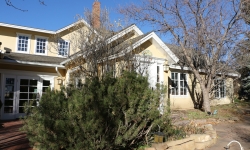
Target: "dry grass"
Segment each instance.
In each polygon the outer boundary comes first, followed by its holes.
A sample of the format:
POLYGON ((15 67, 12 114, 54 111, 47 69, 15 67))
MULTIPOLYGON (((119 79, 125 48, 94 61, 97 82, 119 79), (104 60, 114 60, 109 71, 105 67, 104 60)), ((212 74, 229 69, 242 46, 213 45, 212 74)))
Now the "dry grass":
POLYGON ((208 115, 204 112, 200 110, 196 109, 192 110, 188 110, 182 111, 182 114, 187 114, 183 116, 183 119, 206 119, 210 118, 221 119, 227 119, 233 117, 239 117, 245 112, 242 110, 247 109, 249 109, 250 107, 250 102, 241 102, 237 101, 231 104, 220 105, 214 106, 211 107, 213 113, 216 109, 217 110, 217 114, 215 115, 208 115))

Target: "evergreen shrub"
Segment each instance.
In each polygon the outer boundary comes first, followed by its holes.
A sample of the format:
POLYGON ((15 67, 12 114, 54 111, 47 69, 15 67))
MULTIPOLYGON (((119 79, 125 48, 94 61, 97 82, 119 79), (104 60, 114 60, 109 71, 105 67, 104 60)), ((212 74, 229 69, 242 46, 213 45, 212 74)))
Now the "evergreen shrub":
POLYGON ((95 150, 114 149, 133 149, 142 145, 146 145, 153 140, 152 135, 160 129, 166 136, 170 136, 173 132, 171 124, 168 116, 170 112, 166 111, 161 115, 159 111, 159 102, 160 98, 164 93, 165 89, 159 86, 153 90, 149 86, 148 79, 135 73, 128 72, 124 72, 122 76, 114 78, 108 75, 101 80, 97 78, 86 79, 86 82, 79 88, 70 87, 68 88, 63 88, 59 91, 49 90, 43 94, 38 107, 34 107, 27 116, 23 119, 24 123, 22 131, 26 132, 31 144, 41 149, 70 149, 74 150, 81 149, 95 150))

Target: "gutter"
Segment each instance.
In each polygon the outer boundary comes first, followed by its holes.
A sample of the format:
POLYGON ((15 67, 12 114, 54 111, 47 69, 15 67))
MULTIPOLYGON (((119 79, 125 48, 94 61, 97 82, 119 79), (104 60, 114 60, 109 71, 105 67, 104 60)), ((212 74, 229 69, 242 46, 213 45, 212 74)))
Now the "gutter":
MULTIPOLYGON (((25 61, 11 60, 7 60, 3 59, 1 60, 0 58, 0 62, 3 63, 7 64, 11 64, 15 63, 13 64, 24 65, 35 65, 40 66, 53 67, 66 68, 62 65, 50 64, 46 63, 42 63, 32 62, 25 61)), ((2 57, 3 54, 0 53, 2 57)))

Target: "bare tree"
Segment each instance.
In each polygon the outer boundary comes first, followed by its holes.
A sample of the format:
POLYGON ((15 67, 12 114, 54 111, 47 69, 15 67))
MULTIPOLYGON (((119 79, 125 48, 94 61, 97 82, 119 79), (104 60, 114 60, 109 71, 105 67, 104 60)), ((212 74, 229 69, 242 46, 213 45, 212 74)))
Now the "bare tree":
MULTIPOLYGON (((68 56, 68 62, 65 63, 66 68, 70 69, 71 74, 71 78, 78 77, 90 78, 97 77, 101 79, 106 75, 109 74, 115 77, 119 76, 124 71, 137 71, 138 73, 145 74, 145 70, 147 69, 151 62, 150 56, 143 54, 139 55, 137 54, 143 50, 140 46, 136 48, 132 45, 145 35, 133 38, 134 34, 133 32, 126 32, 122 35, 118 34, 120 30, 124 30, 121 21, 112 23, 109 19, 109 14, 107 9, 101 10, 97 17, 99 22, 96 28, 93 28, 95 21, 95 15, 91 10, 86 9, 84 13, 84 17, 77 16, 77 21, 74 26, 69 30, 73 31, 68 35, 68 39, 70 44, 70 48, 74 52, 68 56), (87 22, 90 26, 85 23, 87 22)), ((64 33, 58 33, 51 38, 50 50, 56 49, 56 53, 60 53, 60 44, 58 44, 58 40, 59 42, 64 33)))
POLYGON ((227 76, 234 67, 237 50, 235 46, 243 32, 242 31, 243 22, 241 22, 240 7, 241 4, 239 0, 143 0, 141 5, 132 4, 126 7, 120 8, 119 12, 137 21, 150 23, 158 32, 168 34, 169 32, 174 42, 179 48, 179 52, 177 52, 180 60, 178 65, 189 67, 191 71, 199 82, 203 97, 203 107, 206 112, 211 112, 210 103, 210 94, 213 89, 213 81, 218 75, 222 78, 227 76))
MULTIPOLYGON (((24 12, 28 11, 28 10, 17 7, 16 5, 12 3, 12 0, 5 0, 6 5, 12 7, 16 9, 24 12)), ((38 2, 42 5, 46 6, 45 2, 42 0, 38 0, 38 2)))
POLYGON ((250 24, 250 0, 241 0, 242 4, 242 15, 246 23, 250 24))

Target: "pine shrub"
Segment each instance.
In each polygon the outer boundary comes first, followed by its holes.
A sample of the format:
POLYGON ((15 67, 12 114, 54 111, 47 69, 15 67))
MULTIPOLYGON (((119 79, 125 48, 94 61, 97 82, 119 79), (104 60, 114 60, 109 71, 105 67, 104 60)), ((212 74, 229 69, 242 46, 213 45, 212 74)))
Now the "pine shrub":
POLYGON ((116 149, 133 149, 146 144, 150 141, 153 133, 158 131, 160 125, 160 130, 168 136, 172 133, 172 129, 170 121, 168 118, 168 111, 161 115, 159 111, 159 100, 165 89, 162 87, 152 90, 149 86, 147 78, 131 72, 125 72, 121 77, 114 78, 108 75, 101 80, 97 78, 86 79, 86 81, 80 88, 67 88, 60 91, 47 91, 41 98, 39 106, 32 108, 30 115, 24 118, 24 125, 22 130, 26 132, 31 144, 36 146, 41 149, 84 149, 93 150, 116 149))

